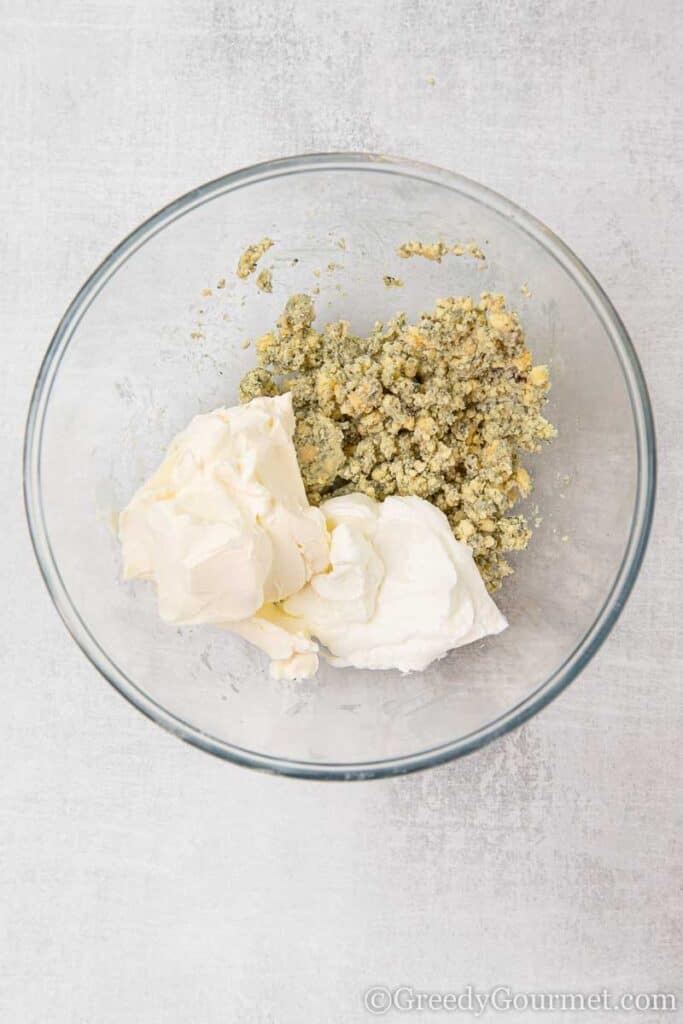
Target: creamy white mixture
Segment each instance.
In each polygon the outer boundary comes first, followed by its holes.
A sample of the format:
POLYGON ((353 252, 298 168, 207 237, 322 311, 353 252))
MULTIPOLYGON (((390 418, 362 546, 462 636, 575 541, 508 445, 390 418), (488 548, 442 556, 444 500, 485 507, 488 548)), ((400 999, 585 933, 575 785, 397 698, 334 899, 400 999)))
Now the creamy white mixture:
POLYGON ((256 399, 249 404, 196 416, 185 430, 174 439, 161 466, 138 491, 119 519, 119 531, 122 544, 125 578, 147 577, 156 581, 161 618, 176 623, 234 623, 250 617, 266 603, 278 601, 300 590, 312 575, 327 568, 329 544, 323 513, 308 505, 292 442, 294 422, 290 395, 256 399))
POLYGON ((507 622, 488 594, 468 546, 454 539, 444 513, 418 497, 390 497, 380 504, 358 493, 333 499, 317 510, 308 505, 292 441, 294 418, 289 394, 197 416, 173 442, 161 467, 139 490, 119 519, 125 578, 146 578, 156 581, 161 618, 178 623, 216 623, 229 628, 268 653, 274 678, 306 678, 318 669, 318 639, 327 649, 325 656, 333 665, 375 669, 422 670, 452 649, 505 629, 507 622))
POLYGON ((387 497, 381 504, 359 493, 330 500, 322 506, 331 536, 330 571, 312 576, 310 583, 283 603, 284 611, 298 619, 328 650, 332 665, 376 669, 397 668, 404 672, 422 670, 452 649, 503 630, 508 624, 487 592, 468 545, 454 539, 448 521, 439 509, 419 497, 387 497))

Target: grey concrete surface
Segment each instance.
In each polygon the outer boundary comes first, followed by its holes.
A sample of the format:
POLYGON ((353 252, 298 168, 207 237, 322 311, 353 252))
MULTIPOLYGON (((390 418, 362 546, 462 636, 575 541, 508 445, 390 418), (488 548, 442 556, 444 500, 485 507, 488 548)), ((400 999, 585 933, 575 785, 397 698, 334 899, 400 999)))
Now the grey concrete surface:
MULTIPOLYGON (((3 713, 0 728, 0 1019, 7 1024, 195 1024, 369 1021, 360 997, 372 983, 440 990, 507 985, 518 991, 669 991, 681 982, 681 927, 681 602, 683 470, 681 455, 681 277, 683 222, 682 15, 677 1, 365 0, 248 4, 203 0, 3 0, 0 4, 0 234, 3 373, 0 377, 0 508, 3 713), (530 209, 563 236, 602 281, 635 339, 652 393, 659 436, 661 483, 653 537, 640 580, 619 624, 595 661, 560 699, 526 727, 466 761, 399 780, 349 785, 303 783, 266 777, 214 761, 159 730, 122 701, 81 656, 54 612, 34 565, 21 506, 20 446, 30 389, 45 347, 69 299, 110 247, 157 207, 197 184, 239 166, 281 154, 338 148, 382 151, 425 159, 479 179, 530 209)), ((607 1019, 594 1012, 542 1015, 511 1011, 503 1021, 607 1019)), ((617 1017, 653 1021, 681 1019, 680 1011, 617 1017)), ((449 1015, 415 1011, 386 1019, 433 1020, 449 1015)))

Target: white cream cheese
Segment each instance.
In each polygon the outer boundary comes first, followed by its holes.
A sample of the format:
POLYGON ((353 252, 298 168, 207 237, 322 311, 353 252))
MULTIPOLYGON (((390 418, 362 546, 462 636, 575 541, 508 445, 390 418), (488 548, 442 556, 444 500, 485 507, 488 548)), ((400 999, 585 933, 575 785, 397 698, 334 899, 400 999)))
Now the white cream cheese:
POLYGON ((305 625, 284 613, 279 605, 269 604, 260 609, 255 615, 241 622, 228 625, 229 629, 264 651, 270 658, 270 674, 271 678, 288 680, 308 678, 316 674, 319 664, 318 645, 311 637, 305 625))
MULTIPOLYGON (((322 513, 308 505, 292 441, 294 421, 290 394, 271 398, 258 398, 245 405, 197 416, 173 441, 161 466, 138 491, 119 519, 125 578, 148 578, 156 582, 160 616, 167 622, 241 624, 271 602, 277 602, 300 590, 313 574, 327 569, 329 542, 322 513)), ((288 656, 310 653, 317 648, 308 641, 309 650, 292 649, 288 656)))
POLYGON ((358 493, 329 500, 321 506, 331 533, 331 570, 313 576, 310 583, 283 603, 284 611, 327 648, 332 665, 376 669, 396 668, 404 672, 422 670, 452 649, 506 629, 507 622, 487 592, 468 546, 454 539, 444 514, 425 500, 415 497, 390 497, 380 504, 358 493))
POLYGON ((452 649, 505 629, 507 622, 488 595, 469 548, 454 538, 443 512, 418 497, 390 497, 380 504, 358 493, 329 500, 319 510, 308 505, 293 445, 294 417, 289 393, 196 417, 172 443, 162 465, 138 491, 119 519, 125 578, 146 578, 156 582, 160 617, 174 623, 222 625, 264 650, 270 657, 273 678, 296 679, 314 675, 318 667, 318 637, 332 665, 376 669, 422 670, 452 649))

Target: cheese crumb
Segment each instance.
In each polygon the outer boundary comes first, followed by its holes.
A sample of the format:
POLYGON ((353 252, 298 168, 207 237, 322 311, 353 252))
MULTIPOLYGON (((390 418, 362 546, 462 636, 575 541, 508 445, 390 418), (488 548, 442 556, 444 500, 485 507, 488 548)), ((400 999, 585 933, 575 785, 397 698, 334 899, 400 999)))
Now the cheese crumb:
POLYGON ((244 251, 240 257, 237 266, 236 273, 238 277, 245 279, 251 275, 256 269, 259 261, 262 257, 274 244, 273 240, 268 237, 265 237, 257 243, 248 246, 244 251))
POLYGON ((258 274, 256 278, 256 286, 261 292, 272 293, 273 288, 272 279, 272 271, 269 269, 263 269, 258 274))
POLYGON ((448 252, 448 246, 444 243, 440 241, 435 243, 426 243, 415 240, 411 240, 400 245, 397 252, 400 257, 406 259, 415 256, 420 256, 431 261, 441 262, 442 257, 448 252))

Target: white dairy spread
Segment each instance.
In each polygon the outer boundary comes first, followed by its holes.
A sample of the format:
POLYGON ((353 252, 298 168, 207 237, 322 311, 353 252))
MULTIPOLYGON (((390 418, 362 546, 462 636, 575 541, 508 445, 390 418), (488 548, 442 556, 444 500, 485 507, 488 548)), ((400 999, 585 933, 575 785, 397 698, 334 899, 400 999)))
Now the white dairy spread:
POLYGON ((279 605, 266 605, 250 618, 242 622, 230 625, 230 629, 267 653, 270 659, 270 674, 272 678, 289 680, 309 678, 317 672, 319 664, 318 645, 311 637, 305 625, 293 619, 282 611, 279 605))
POLYGON ((468 546, 454 539, 444 513, 418 497, 390 497, 380 504, 358 493, 331 499, 318 510, 308 505, 292 439, 295 424, 289 393, 198 416, 173 441, 161 466, 138 491, 119 519, 125 578, 146 578, 156 582, 160 617, 173 623, 219 623, 264 650, 270 657, 273 678, 295 679, 313 676, 318 669, 318 639, 327 649, 325 656, 333 665, 375 669, 421 670, 450 650, 506 628, 507 622, 488 594, 468 546))
POLYGON ((506 629, 507 622, 487 592, 468 546, 454 539, 444 513, 418 497, 390 497, 380 504, 358 493, 329 500, 321 506, 331 533, 330 570, 313 576, 310 583, 283 603, 283 610, 327 647, 332 665, 376 669, 422 670, 452 649, 506 629))
POLYGON ((308 505, 292 441, 294 422, 290 395, 256 399, 246 405, 197 416, 173 441, 161 466, 138 491, 119 519, 125 579, 144 577, 156 582, 160 617, 174 623, 234 623, 251 617, 267 603, 279 601, 301 589, 313 574, 327 568, 329 543, 322 512, 308 505))

